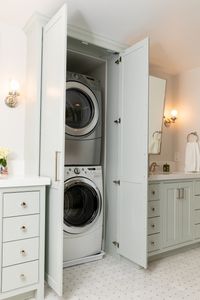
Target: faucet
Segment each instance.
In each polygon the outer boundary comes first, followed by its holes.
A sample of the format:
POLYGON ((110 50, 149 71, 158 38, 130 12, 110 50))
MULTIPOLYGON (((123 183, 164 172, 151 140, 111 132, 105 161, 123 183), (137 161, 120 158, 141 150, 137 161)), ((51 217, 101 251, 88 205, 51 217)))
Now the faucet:
POLYGON ((149 167, 149 171, 150 173, 154 173, 156 169, 156 167, 160 166, 155 162, 152 162, 150 166, 149 167))

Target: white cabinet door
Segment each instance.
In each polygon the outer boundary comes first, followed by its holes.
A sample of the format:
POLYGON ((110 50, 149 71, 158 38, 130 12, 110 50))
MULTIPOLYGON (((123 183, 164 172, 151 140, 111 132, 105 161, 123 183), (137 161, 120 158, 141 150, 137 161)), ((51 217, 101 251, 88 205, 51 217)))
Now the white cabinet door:
POLYGON ((126 50, 122 56, 122 70, 121 129, 121 135, 120 142, 121 146, 120 153, 120 177, 119 214, 119 253, 142 267, 147 267, 147 203, 148 193, 147 189, 148 183, 148 91, 149 71, 148 38, 126 50))
POLYGON ((52 19, 48 23, 44 28, 43 45, 43 51, 42 98, 41 145, 40 174, 51 178, 51 185, 47 192, 47 221, 46 225, 47 229, 46 252, 46 272, 48 284, 60 295, 62 295, 63 265, 63 209, 64 187, 64 148, 65 104, 66 61, 67 33, 67 16, 66 5, 64 5, 52 19))
POLYGON ((163 243, 164 247, 167 247, 175 245, 179 243, 181 234, 180 231, 180 227, 181 217, 180 215, 181 209, 180 207, 181 203, 178 198, 179 198, 179 188, 177 183, 166 183, 168 184, 164 184, 162 193, 163 195, 162 201, 163 201, 162 205, 163 205, 162 213, 163 217, 163 243))
POLYGON ((172 183, 164 184, 163 191, 163 208, 162 212, 163 216, 163 243, 164 247, 168 247, 172 246, 192 240, 192 214, 191 210, 192 206, 192 189, 193 187, 192 182, 186 182, 180 183, 172 183))

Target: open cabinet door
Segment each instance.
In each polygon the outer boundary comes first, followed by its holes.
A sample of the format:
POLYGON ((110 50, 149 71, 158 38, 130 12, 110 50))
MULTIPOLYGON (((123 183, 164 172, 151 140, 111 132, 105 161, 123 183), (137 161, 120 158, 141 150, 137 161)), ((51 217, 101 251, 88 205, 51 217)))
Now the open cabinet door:
POLYGON ((65 96, 66 72, 67 22, 67 13, 65 4, 52 19, 48 23, 44 28, 43 39, 43 62, 42 85, 42 103, 41 136, 41 149, 40 174, 51 178, 51 185, 47 192, 47 219, 46 226, 47 230, 46 239, 46 279, 49 285, 55 290, 58 295, 62 296, 63 276, 63 209, 64 187, 64 159, 65 119, 65 96))
POLYGON ((147 211, 148 177, 148 84, 149 78, 148 39, 145 39, 125 51, 122 56, 122 87, 121 122, 120 153, 120 181, 119 204, 119 253, 135 263, 145 268, 147 267, 147 211))

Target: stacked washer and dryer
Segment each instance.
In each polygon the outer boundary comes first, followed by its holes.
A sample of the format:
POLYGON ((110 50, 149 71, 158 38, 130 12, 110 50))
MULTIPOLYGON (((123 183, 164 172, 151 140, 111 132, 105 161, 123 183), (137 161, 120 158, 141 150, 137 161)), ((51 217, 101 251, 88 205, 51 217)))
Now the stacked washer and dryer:
POLYGON ((103 199, 102 169, 100 165, 101 161, 102 135, 102 103, 100 82, 92 77, 67 71, 66 94, 65 138, 65 179, 64 202, 64 267, 70 266, 102 258, 103 254, 102 249, 103 219, 104 204, 103 199))

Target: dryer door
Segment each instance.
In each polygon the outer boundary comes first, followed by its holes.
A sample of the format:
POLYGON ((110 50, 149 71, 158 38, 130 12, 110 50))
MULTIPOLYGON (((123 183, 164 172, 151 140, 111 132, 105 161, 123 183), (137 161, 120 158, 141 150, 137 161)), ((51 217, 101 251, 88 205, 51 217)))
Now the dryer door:
POLYGON ((82 177, 78 177, 67 180, 65 184, 64 201, 64 231, 69 233, 76 234, 84 232, 88 230, 98 219, 102 209, 102 200, 101 195, 98 189, 94 183, 90 180, 82 177))
POLYGON ((86 135, 92 131, 95 127, 98 121, 99 117, 99 110, 98 103, 94 94, 88 87, 81 83, 73 81, 66 82, 66 103, 65 126, 65 133, 72 136, 82 136, 86 135))

